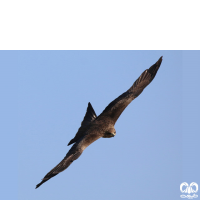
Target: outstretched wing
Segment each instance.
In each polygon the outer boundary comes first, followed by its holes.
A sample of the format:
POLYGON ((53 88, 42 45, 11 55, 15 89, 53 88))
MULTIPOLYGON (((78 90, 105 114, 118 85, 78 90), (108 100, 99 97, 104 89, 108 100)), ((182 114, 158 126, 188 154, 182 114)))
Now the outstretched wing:
POLYGON ((85 135, 78 140, 72 147, 68 152, 62 161, 55 167, 49 172, 47 173, 40 183, 36 185, 36 189, 37 188, 45 182, 47 181, 61 172, 68 168, 71 163, 75 160, 79 158, 80 154, 81 155, 85 148, 98 139, 102 137, 101 134, 98 134, 98 130, 94 131, 92 130, 90 131, 89 131, 87 135, 85 135))
POLYGON ((89 101, 86 113, 83 120, 81 124, 81 126, 75 136, 68 144, 69 145, 77 141, 84 135, 86 128, 97 116, 90 102, 89 101))
POLYGON ((59 173, 63 171, 67 168, 68 168, 71 163, 75 160, 82 154, 83 150, 80 149, 82 148, 78 148, 78 144, 77 143, 72 146, 72 147, 61 162, 49 172, 47 173, 40 183, 36 185, 36 189, 37 188, 45 182, 49 180, 51 178, 55 176, 59 173))
POLYGON ((134 83, 129 90, 128 90, 113 101, 107 106, 100 116, 105 116, 110 117, 114 124, 117 120, 126 107, 128 106, 130 102, 141 94, 144 89, 154 78, 160 66, 162 61, 162 57, 160 57, 160 59, 153 65, 148 69, 144 71, 141 75, 134 83))

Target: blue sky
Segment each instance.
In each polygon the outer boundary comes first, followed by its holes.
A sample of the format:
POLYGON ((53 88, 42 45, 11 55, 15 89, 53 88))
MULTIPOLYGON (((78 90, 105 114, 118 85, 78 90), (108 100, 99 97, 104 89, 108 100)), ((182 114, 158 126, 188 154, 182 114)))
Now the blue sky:
POLYGON ((0 51, 2 103, 1 111, 3 140, 1 150, 5 164, 1 168, 4 184, 2 188, 1 199, 16 199, 16 194, 20 200, 45 199, 51 200, 56 199, 71 199, 75 200, 86 199, 100 200, 105 199, 136 199, 140 200, 149 199, 160 200, 177 199, 181 197, 179 187, 182 182, 196 182, 200 185, 200 179, 199 145, 199 124, 200 98, 199 91, 200 51, 0 51), (85 114, 88 102, 91 103, 97 115, 113 100, 129 88, 142 72, 156 62, 163 55, 163 62, 155 78, 142 94, 129 105, 119 118, 115 126, 117 134, 114 138, 106 139, 100 139, 87 148, 80 157, 68 169, 51 179, 35 191, 35 185, 56 165, 60 162, 69 150, 68 143, 75 135, 85 114))

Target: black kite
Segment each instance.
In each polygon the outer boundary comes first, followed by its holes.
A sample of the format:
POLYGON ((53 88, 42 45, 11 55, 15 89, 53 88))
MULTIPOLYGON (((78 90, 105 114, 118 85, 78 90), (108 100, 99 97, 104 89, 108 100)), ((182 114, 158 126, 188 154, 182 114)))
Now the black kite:
POLYGON ((66 169, 74 160, 78 159, 84 150, 88 146, 95 141, 100 138, 107 138, 114 137, 116 133, 114 126, 117 120, 126 107, 128 106, 130 102, 140 95, 144 89, 154 78, 160 66, 162 61, 162 56, 158 61, 148 69, 144 71, 141 75, 127 91, 110 103, 98 117, 97 116, 91 104, 89 102, 88 105, 87 110, 84 118, 79 129, 74 138, 70 141, 68 145, 75 143, 72 147, 68 152, 62 161, 48 173, 46 175, 42 180, 36 187, 37 188, 42 184, 66 169))

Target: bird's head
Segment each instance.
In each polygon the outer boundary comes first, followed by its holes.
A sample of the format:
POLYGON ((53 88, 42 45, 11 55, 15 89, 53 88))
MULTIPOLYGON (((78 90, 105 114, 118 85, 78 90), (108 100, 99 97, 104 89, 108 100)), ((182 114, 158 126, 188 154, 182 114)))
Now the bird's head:
POLYGON ((116 134, 116 130, 112 127, 113 128, 109 128, 104 134, 103 138, 110 138, 115 136, 116 134))

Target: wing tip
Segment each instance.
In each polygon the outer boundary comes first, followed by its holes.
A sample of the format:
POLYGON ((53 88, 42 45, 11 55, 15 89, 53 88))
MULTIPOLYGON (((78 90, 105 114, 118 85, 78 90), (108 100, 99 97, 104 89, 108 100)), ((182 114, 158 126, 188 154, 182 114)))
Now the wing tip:
POLYGON ((157 62, 156 65, 157 63, 158 68, 159 68, 162 62, 163 58, 163 56, 161 56, 157 62))
POLYGON ((38 189, 36 188, 40 187, 41 184, 43 184, 43 180, 41 183, 37 184, 35 189, 38 189))
POLYGON ((163 59, 163 56, 161 56, 157 62, 157 64, 159 64, 160 65, 163 59))
POLYGON ((36 189, 42 185, 42 184, 48 180, 49 179, 42 179, 42 181, 38 184, 37 184, 35 189, 36 189))
POLYGON ((70 140, 70 141, 67 146, 68 146, 74 143, 74 139, 70 140))
POLYGON ((163 56, 161 56, 155 64, 150 67, 148 71, 153 75, 155 75, 157 72, 162 62, 163 58, 163 56))

